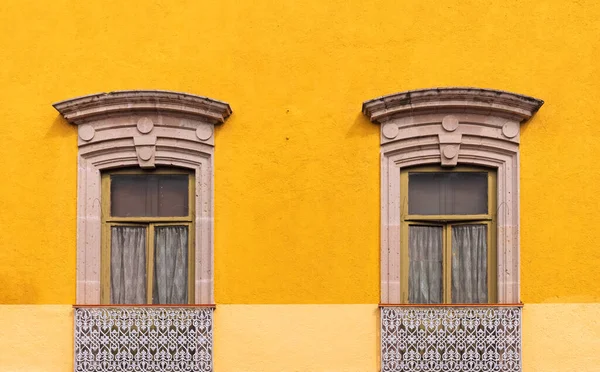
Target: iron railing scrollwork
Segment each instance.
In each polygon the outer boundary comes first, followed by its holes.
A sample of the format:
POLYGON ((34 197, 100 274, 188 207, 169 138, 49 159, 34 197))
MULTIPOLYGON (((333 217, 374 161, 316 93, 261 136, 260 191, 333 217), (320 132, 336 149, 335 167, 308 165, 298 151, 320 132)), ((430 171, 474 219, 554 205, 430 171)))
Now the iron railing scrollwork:
POLYGON ((488 371, 521 372, 521 306, 470 306, 466 307, 454 306, 438 306, 430 307, 424 305, 416 307, 412 306, 381 307, 381 370, 385 372, 414 371, 462 371, 477 372, 488 371))
POLYGON ((208 372, 212 371, 212 323, 213 307, 157 307, 153 306, 127 307, 87 307, 75 307, 75 356, 75 371, 80 372, 161 371, 197 371, 208 372))

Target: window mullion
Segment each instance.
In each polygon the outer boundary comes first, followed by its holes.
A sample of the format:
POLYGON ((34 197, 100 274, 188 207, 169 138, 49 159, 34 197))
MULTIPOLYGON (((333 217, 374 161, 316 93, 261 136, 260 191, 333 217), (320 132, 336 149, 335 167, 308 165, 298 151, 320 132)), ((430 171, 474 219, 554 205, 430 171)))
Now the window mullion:
POLYGON ((152 305, 153 301, 153 289, 154 271, 154 239, 154 224, 150 223, 147 228, 147 245, 146 249, 147 255, 147 268, 146 272, 147 278, 147 303, 152 305))
POLYGON ((451 303, 451 285, 452 271, 451 273, 452 265, 452 248, 451 250, 452 242, 452 224, 444 224, 444 248, 443 252, 444 268, 444 303, 451 303))

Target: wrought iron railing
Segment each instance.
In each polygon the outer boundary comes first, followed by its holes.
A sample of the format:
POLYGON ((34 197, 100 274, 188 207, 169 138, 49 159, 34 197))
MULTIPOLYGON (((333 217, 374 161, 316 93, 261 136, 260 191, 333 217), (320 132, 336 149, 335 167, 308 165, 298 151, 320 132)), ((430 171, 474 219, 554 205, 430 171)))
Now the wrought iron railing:
POLYGON ((452 371, 475 372, 484 371, 521 372, 521 309, 520 305, 434 306, 423 305, 417 306, 398 306, 381 306, 381 368, 382 372, 411 371, 452 371))
POLYGON ((75 371, 79 372, 162 371, 198 371, 207 372, 212 371, 212 323, 213 307, 181 306, 116 306, 76 306, 74 319, 75 333, 75 371))

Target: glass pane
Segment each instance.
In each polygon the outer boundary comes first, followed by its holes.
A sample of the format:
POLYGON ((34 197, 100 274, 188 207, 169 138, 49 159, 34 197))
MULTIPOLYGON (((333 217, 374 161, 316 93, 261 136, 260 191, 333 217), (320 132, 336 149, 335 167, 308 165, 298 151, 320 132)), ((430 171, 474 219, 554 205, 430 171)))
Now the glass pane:
POLYGON ((487 225, 461 225, 452 227, 452 303, 488 303, 487 271, 487 225))
POLYGON ((441 303, 443 287, 442 284, 443 274, 442 255, 442 242, 443 228, 440 226, 409 226, 409 303, 441 303))
POLYGON ((110 283, 111 287, 110 294, 110 302, 113 304, 142 304, 146 303, 146 227, 112 226, 111 231, 110 274, 110 283))
POLYGON ((142 176, 126 175, 113 175, 111 178, 111 215, 120 217, 139 216, 147 216, 150 209, 147 202, 147 182, 146 178, 142 176))
POLYGON ((409 173, 409 183, 408 200, 409 214, 428 215, 455 215, 488 214, 488 175, 484 172, 440 172, 418 173, 409 173))
POLYGON ((185 216, 189 215, 188 190, 189 180, 188 175, 180 174, 148 175, 142 174, 128 175, 111 175, 111 215, 117 217, 152 217, 185 216))
POLYGON ((188 230, 187 226, 160 226, 155 228, 155 246, 154 269, 153 294, 153 304, 183 304, 188 303, 188 230))
POLYGON ((189 214, 188 191, 189 183, 187 175, 163 175, 158 177, 158 216, 186 216, 189 214))

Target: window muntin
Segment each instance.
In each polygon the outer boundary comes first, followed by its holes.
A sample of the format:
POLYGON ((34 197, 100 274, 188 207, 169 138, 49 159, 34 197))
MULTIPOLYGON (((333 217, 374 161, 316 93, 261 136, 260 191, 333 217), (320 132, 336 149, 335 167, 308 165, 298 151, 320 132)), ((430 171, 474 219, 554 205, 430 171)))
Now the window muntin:
POLYGON ((153 171, 135 170, 124 170, 102 173, 102 193, 104 202, 102 206, 102 249, 101 302, 115 304, 182 304, 194 302, 194 192, 194 173, 174 168, 159 169, 153 171))
POLYGON ((482 168, 458 167, 449 170, 438 167, 421 167, 404 169, 400 174, 401 195, 408 195, 403 201, 401 209, 401 302, 406 303, 490 303, 496 302, 496 285, 495 214, 495 197, 496 179, 494 171, 482 168), (424 188, 426 191, 419 190, 414 188, 424 188))

